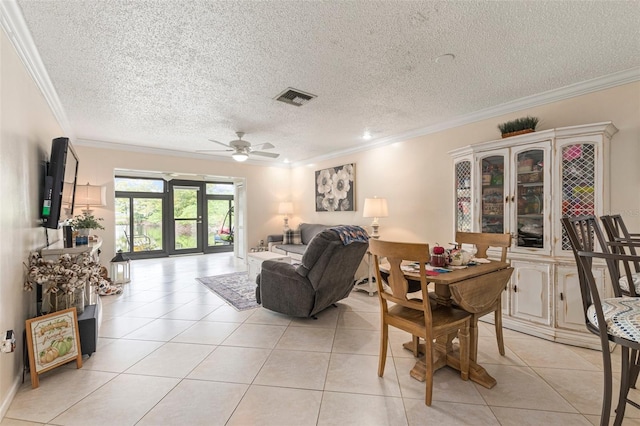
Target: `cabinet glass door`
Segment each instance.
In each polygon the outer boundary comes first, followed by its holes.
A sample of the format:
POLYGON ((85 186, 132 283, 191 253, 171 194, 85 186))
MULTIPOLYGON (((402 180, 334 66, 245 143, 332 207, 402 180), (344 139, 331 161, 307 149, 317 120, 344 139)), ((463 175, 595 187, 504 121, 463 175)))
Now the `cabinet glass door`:
MULTIPOLYGON (((595 215, 595 192, 596 172, 595 168, 596 164, 596 145, 588 143, 579 143, 577 144, 566 145, 561 148, 561 169, 562 189, 561 200, 562 216, 568 216, 572 217, 586 215, 595 215)), ((571 246, 565 231, 562 229, 562 250, 571 250, 571 246)))
POLYGON ((505 217, 504 213, 505 197, 505 157, 501 155, 495 155, 482 158, 481 162, 482 178, 482 193, 480 211, 481 228, 484 233, 505 233, 505 217))
POLYGON ((471 181, 471 161, 467 160, 458 162, 455 166, 456 184, 456 216, 455 221, 456 227, 456 231, 465 232, 471 232, 472 226, 471 181))
POLYGON ((516 198, 516 215, 518 235, 516 245, 519 247, 544 248, 544 189, 545 185, 544 160, 545 151, 541 149, 532 149, 518 153, 516 157, 517 171, 516 198))

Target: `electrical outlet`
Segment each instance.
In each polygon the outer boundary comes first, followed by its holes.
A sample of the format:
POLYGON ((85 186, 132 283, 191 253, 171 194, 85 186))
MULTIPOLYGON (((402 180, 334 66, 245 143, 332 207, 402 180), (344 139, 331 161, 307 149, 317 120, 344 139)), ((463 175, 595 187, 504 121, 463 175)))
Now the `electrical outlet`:
POLYGON ((14 330, 8 330, 6 333, 5 338, 6 339, 2 340, 0 348, 1 352, 6 353, 10 353, 15 351, 16 344, 15 335, 13 331, 14 330))

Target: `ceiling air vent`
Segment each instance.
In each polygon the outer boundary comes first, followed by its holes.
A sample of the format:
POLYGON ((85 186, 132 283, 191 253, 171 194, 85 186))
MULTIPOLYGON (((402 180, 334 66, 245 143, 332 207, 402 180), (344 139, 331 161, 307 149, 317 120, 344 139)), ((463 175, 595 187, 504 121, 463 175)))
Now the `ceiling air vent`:
POLYGON ((285 91, 278 95, 275 99, 282 102, 296 106, 301 106, 305 104, 312 99, 317 96, 291 88, 287 88, 285 91))

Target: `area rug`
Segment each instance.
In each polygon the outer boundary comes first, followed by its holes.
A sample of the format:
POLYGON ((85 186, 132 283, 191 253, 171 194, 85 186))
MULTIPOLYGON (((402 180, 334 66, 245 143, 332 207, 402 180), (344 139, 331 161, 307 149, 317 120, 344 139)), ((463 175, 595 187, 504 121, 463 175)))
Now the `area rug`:
POLYGON ((255 295, 256 283, 249 280, 247 272, 238 272, 210 277, 195 278, 213 292, 222 298, 239 311, 253 309, 259 306, 255 299, 255 295))

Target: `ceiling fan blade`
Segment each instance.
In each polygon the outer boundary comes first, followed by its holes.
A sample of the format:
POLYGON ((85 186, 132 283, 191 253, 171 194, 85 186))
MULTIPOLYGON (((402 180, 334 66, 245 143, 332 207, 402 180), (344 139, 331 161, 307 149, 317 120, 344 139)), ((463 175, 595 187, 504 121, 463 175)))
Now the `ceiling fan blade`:
POLYGON ((209 139, 209 141, 213 142, 226 147, 229 148, 230 146, 230 145, 217 141, 218 140, 209 139))
POLYGON ((273 158, 275 158, 279 157, 280 154, 276 153, 265 152, 257 151, 251 151, 250 155, 255 155, 273 158))
POLYGON ((268 143, 256 144, 258 145, 252 145, 252 148, 257 149, 272 149, 276 147, 270 143, 266 142, 268 143))
POLYGON ((216 152, 232 152, 235 150, 230 148, 229 149, 225 149, 207 150, 196 150, 195 152, 201 153, 216 152))

